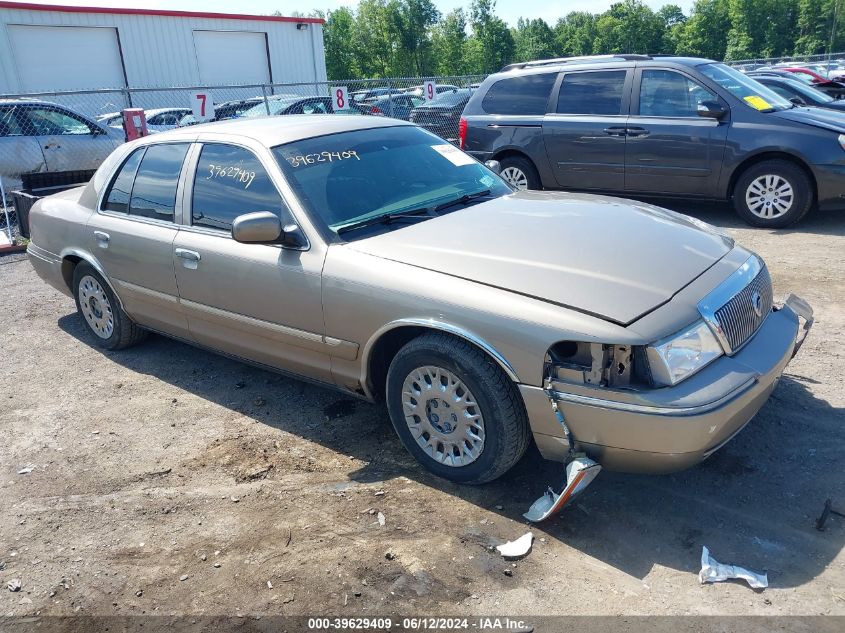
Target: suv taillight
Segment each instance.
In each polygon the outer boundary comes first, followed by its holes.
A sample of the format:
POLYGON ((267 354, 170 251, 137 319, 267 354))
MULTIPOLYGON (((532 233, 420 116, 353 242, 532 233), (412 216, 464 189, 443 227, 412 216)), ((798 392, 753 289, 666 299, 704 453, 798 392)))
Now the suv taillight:
POLYGON ((459 146, 462 151, 465 147, 466 142, 467 126, 467 122, 465 118, 461 117, 459 123, 459 146))

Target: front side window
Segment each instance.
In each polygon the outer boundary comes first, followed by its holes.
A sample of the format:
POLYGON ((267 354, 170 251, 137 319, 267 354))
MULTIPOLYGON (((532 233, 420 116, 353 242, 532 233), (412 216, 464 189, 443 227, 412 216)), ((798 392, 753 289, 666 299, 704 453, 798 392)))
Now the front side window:
POLYGON ((128 213, 132 189, 138 167, 147 148, 141 148, 134 151, 124 163, 112 183, 104 200, 103 207, 104 210, 120 213, 128 213))
POLYGON ((161 144, 148 146, 140 163, 131 193, 129 209, 130 216, 137 216, 173 222, 174 218, 177 186, 182 166, 188 147, 186 143, 178 144, 161 144))
POLYGON ((639 115, 644 116, 667 117, 698 117, 697 105, 702 102, 715 100, 716 96, 699 84, 676 72, 665 70, 643 70, 641 80, 639 106, 639 115))
POLYGON ((88 135, 95 132, 88 123, 66 112, 52 108, 33 107, 23 110, 33 131, 31 134, 39 136, 68 135, 88 135))
POLYGON ((617 71, 606 71, 571 73, 565 75, 561 84, 556 112, 562 114, 601 115, 621 115, 624 89, 627 71, 623 70, 617 71))
POLYGON ((510 194, 511 190, 501 179, 471 157, 438 137, 414 126, 398 126, 345 132, 305 139, 276 147, 273 152, 286 177, 313 217, 347 239, 360 237, 351 226, 379 218, 383 221, 370 230, 388 230, 433 217, 440 212, 435 208, 447 204, 442 212, 457 211, 473 201, 510 194))
POLYGON ((554 83, 557 77, 557 73, 545 73, 526 75, 503 79, 493 84, 490 88, 482 101, 482 109, 489 114, 524 115, 542 115, 546 113, 550 94, 554 83))
POLYGON ((195 178, 191 205, 192 225, 229 231, 235 218, 240 215, 260 211, 269 211, 279 215, 284 206, 281 198, 259 160, 248 149, 222 144, 207 144, 202 147, 195 178))
POLYGON ((701 64, 697 68, 703 75, 713 81, 749 107, 762 112, 767 112, 790 109, 792 104, 762 84, 738 71, 722 63, 701 64))
POLYGON ((18 108, 15 106, 8 108, 0 109, 0 137, 11 136, 19 136, 24 135, 23 131, 21 128, 16 112, 18 108))

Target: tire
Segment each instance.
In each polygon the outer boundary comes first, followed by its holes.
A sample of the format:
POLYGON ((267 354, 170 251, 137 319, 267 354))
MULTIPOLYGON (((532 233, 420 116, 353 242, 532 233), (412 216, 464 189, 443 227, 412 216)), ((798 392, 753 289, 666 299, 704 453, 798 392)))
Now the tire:
POLYGON ((814 196, 812 183, 804 171, 793 163, 783 160, 768 160, 752 166, 742 173, 736 182, 733 193, 733 202, 736 211, 741 218, 751 225, 764 228, 782 228, 797 222, 805 216, 811 208, 814 196))
POLYGON ((78 311, 87 329, 94 337, 98 346, 105 349, 116 350, 132 346, 147 337, 147 332, 134 323, 126 314, 109 286, 98 272, 89 263, 81 262, 75 267, 73 277, 73 292, 78 311))
POLYGON ((520 190, 530 189, 531 190, 542 190, 542 185, 539 176, 533 164, 526 158, 522 156, 512 155, 504 157, 500 162, 501 166, 501 171, 500 176, 508 183, 520 190))
POLYGON ((394 427, 406 449, 426 468, 434 474, 457 483, 478 484, 489 482, 501 476, 519 461, 529 445, 530 435, 526 411, 520 395, 513 382, 490 357, 466 341, 444 333, 429 333, 410 341, 394 357, 387 374, 386 397, 389 414, 394 427), (438 383, 442 391, 431 391, 438 383))

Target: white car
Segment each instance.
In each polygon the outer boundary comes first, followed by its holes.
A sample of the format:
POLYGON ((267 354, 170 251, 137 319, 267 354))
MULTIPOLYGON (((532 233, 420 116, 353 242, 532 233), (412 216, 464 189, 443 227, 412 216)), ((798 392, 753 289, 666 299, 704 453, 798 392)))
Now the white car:
MULTIPOLYGON (((148 132, 153 133, 169 130, 177 127, 181 119, 192 111, 188 108, 157 108, 153 109, 144 110, 148 132)), ((112 112, 98 117, 99 122, 110 127, 122 130, 123 116, 121 112, 112 112)))

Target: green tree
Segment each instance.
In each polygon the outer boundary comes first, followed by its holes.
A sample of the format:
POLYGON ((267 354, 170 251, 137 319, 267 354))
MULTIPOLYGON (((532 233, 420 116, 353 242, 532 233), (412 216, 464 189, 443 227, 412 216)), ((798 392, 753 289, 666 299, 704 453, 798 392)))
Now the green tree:
POLYGON ((467 20, 463 9, 459 8, 450 12, 437 23, 432 30, 432 44, 437 73, 443 75, 452 75, 465 74, 469 71, 465 55, 465 50, 467 39, 467 20))
POLYGON ((574 56, 589 55, 593 53, 593 44, 596 37, 596 26, 597 16, 588 12, 581 11, 570 13, 558 20, 554 30, 556 47, 558 53, 563 56, 574 56))
POLYGON ((798 5, 797 34, 794 51, 795 54, 817 54, 842 51, 845 47, 845 0, 799 0, 798 5))
POLYGON ((384 77, 392 75, 397 69, 398 36, 396 26, 399 19, 397 17, 399 9, 397 0, 362 0, 359 4, 353 33, 352 48, 362 77, 384 77))
POLYGON ((659 51, 662 47, 662 40, 664 27, 661 19, 649 7, 639 0, 623 0, 625 1, 613 4, 609 10, 598 18, 596 25, 596 37, 593 48, 596 53, 650 53, 659 51))
POLYGON ((682 10, 678 5, 669 4, 662 7, 657 11, 657 16, 661 21, 663 25, 663 32, 660 50, 656 52, 668 54, 672 54, 676 52, 679 46, 679 42, 683 39, 686 26, 687 19, 682 10))
POLYGON ((729 14, 728 0, 696 0, 691 13, 677 42, 675 53, 682 55, 695 56, 718 60, 724 59, 727 45, 725 36, 728 32, 731 24, 729 14))
POLYGON ((519 18, 516 28, 511 30, 515 46, 515 60, 526 61, 555 57, 555 40, 554 33, 547 23, 541 19, 527 19, 519 18))
POLYGON ((318 16, 326 20, 323 31, 327 75, 328 79, 348 79, 357 78, 361 76, 352 44, 355 27, 355 17, 347 7, 342 7, 325 15, 318 16))
POLYGON ((506 24, 495 13, 496 0, 473 0, 470 9, 470 23, 472 30, 472 36, 467 40, 466 53, 471 68, 476 72, 487 73, 495 72, 514 59, 515 47, 512 35, 506 24))
POLYGON ((440 17, 440 13, 431 0, 399 0, 398 11, 393 17, 399 37, 401 55, 410 61, 410 72, 421 76, 431 74, 434 66, 432 56, 432 44, 430 36, 430 28, 436 24, 440 17))

